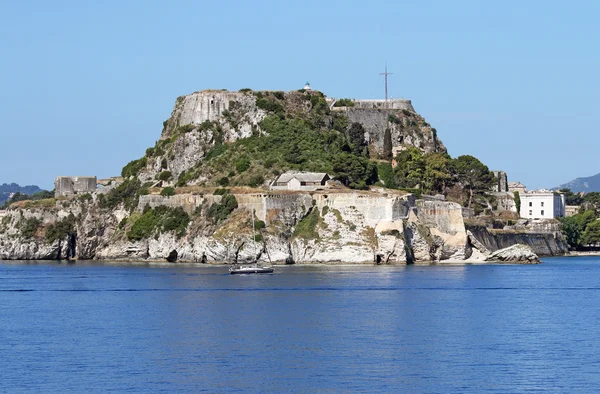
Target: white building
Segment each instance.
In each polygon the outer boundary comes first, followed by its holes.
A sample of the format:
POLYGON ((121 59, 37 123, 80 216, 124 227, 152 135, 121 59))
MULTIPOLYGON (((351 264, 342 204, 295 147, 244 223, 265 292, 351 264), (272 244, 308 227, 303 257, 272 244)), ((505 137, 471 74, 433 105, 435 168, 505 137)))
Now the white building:
POLYGON ((566 204, 565 195, 546 190, 541 190, 524 193, 519 193, 521 202, 520 211, 520 217, 528 219, 550 219, 565 216, 565 210, 566 204))
POLYGON ((323 189, 326 185, 326 182, 331 179, 328 174, 324 173, 296 172, 291 171, 280 175, 270 186, 270 190, 302 190, 311 191, 319 189, 323 189))

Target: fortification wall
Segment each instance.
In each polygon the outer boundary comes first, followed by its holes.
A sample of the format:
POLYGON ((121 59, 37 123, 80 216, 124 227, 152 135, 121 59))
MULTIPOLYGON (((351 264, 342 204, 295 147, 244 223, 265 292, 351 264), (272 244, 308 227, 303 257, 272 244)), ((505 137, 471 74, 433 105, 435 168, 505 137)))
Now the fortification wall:
POLYGON ((97 178, 94 176, 60 176, 55 179, 55 196, 63 196, 81 193, 91 193, 95 191, 97 186, 97 178))
POLYGON ((425 125, 424 120, 418 115, 407 117, 403 114, 398 115, 398 110, 392 109, 371 109, 350 107, 346 107, 344 111, 351 123, 361 123, 366 131, 365 136, 365 140, 381 154, 383 150, 385 130, 389 129, 391 133, 392 146, 410 145, 421 149, 425 152, 436 152, 441 151, 445 153, 446 149, 438 138, 436 132, 430 127, 425 125), (390 115, 404 119, 401 124, 393 123, 389 121, 390 115))
POLYGON ((390 222, 405 219, 408 217, 411 204, 407 198, 395 196, 384 196, 368 195, 356 193, 335 193, 333 194, 315 194, 313 197, 318 208, 321 209, 326 206, 333 209, 342 210, 349 208, 356 210, 364 217, 365 224, 372 227, 376 227, 378 223, 384 221, 390 222))
POLYGON ((434 201, 416 200, 417 214, 420 223, 430 228, 435 228, 444 233, 450 234, 465 233, 465 227, 463 219, 462 208, 459 204, 451 202, 441 201, 434 201))
POLYGON ((192 213, 195 209, 197 207, 203 204, 207 199, 207 197, 214 197, 212 196, 207 196, 188 194, 181 194, 172 196, 150 195, 146 195, 140 196, 139 202, 137 208, 138 211, 142 211, 147 206, 153 209, 159 206, 165 206, 173 208, 181 207, 188 213, 192 213))
POLYGON ((167 138, 173 130, 182 125, 199 125, 206 121, 219 122, 223 127, 225 139, 230 141, 251 136, 253 127, 257 127, 259 123, 266 116, 266 112, 256 106, 256 97, 251 93, 205 90, 177 98, 174 108, 160 138, 167 138), (234 129, 222 115, 226 110, 239 116, 234 129), (234 102, 235 108, 231 107, 234 102))
POLYGON ((357 100, 353 100, 354 104, 354 108, 365 109, 380 109, 407 110, 412 112, 416 112, 412 105, 411 100, 404 99, 382 100, 376 100, 361 99, 357 100))

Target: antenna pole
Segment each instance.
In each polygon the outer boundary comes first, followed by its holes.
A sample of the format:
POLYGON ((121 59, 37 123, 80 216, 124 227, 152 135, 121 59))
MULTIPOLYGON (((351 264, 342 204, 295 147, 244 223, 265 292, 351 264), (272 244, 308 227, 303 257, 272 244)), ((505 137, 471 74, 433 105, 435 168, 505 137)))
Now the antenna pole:
POLYGON ((384 76, 385 86, 385 101, 387 104, 388 100, 388 75, 392 75, 394 73, 388 73, 387 68, 387 61, 385 67, 385 72, 379 74, 384 76))

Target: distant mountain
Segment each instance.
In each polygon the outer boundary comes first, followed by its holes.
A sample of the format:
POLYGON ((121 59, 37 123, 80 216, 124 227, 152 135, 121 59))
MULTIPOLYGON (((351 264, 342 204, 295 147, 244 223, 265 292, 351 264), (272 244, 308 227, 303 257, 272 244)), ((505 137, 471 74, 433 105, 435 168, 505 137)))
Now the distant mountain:
POLYGON ((10 194, 18 192, 24 194, 31 195, 43 191, 42 189, 35 185, 21 186, 15 183, 7 184, 5 183, 0 185, 0 205, 1 205, 10 198, 10 194))
POLYGON ((585 177, 577 178, 567 183, 561 185, 555 188, 556 189, 570 188, 572 192, 600 192, 600 173, 589 177, 585 177))

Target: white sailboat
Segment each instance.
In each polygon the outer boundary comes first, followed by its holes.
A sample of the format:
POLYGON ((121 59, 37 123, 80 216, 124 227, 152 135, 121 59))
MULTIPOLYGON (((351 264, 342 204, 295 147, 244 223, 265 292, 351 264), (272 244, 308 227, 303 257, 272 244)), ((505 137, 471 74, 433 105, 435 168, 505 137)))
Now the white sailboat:
POLYGON ((261 254, 257 254, 256 241, 255 227, 254 218, 254 208, 252 211, 252 222, 254 250, 254 255, 256 256, 253 262, 248 264, 238 264, 236 260, 229 269, 229 274, 267 274, 275 272, 272 266, 258 266, 258 260, 261 254))

